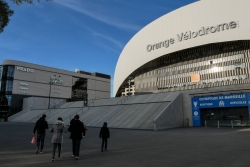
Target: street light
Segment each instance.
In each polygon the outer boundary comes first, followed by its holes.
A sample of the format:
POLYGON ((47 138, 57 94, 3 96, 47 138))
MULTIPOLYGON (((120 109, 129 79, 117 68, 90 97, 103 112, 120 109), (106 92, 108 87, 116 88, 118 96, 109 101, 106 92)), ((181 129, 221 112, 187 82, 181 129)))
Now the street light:
MULTIPOLYGON (((51 85, 57 83, 58 82, 56 78, 56 75, 54 75, 50 77, 50 83, 49 81, 50 86, 49 93, 49 99, 48 108, 50 111, 50 101, 51 89, 51 85)), ((60 77, 59 75, 58 77, 60 77)))
POLYGON ((83 110, 84 106, 88 106, 88 94, 87 93, 83 93, 83 103, 82 112, 83 114, 83 110))

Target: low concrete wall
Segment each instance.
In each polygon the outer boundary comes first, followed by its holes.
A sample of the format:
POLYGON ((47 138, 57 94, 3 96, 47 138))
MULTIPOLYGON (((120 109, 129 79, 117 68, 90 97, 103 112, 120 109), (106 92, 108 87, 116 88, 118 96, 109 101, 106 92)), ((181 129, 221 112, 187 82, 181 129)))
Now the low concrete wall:
MULTIPOLYGON (((34 97, 31 97, 23 99, 23 107, 22 109, 24 110, 28 108, 31 108, 32 110, 41 109, 48 109, 49 100, 48 98, 34 97)), ((64 99, 60 99, 50 98, 50 108, 54 108, 52 107, 58 104, 62 104, 67 101, 64 99)))
POLYGON ((184 126, 183 123, 184 122, 183 119, 182 100, 182 93, 180 93, 166 108, 155 118, 154 123, 154 130, 161 130, 173 128, 179 127, 183 127, 184 126))

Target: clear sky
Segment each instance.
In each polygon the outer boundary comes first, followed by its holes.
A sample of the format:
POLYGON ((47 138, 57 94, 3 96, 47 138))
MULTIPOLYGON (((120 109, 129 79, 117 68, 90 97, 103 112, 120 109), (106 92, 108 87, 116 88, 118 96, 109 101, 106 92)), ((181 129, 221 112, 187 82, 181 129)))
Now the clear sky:
MULTIPOLYGON (((174 10, 191 3, 197 0, 54 0, 50 3, 43 0, 39 3, 35 1, 33 5, 27 4, 23 4, 19 6, 13 4, 10 0, 6 0, 11 8, 15 12, 3 33, 0 33, 0 65, 3 60, 10 59, 15 60, 72 71, 78 69, 90 72, 98 72, 111 75, 112 82, 117 61, 122 50, 129 40, 141 29, 154 20, 174 10)), ((114 88, 111 85, 111 90, 114 88)))

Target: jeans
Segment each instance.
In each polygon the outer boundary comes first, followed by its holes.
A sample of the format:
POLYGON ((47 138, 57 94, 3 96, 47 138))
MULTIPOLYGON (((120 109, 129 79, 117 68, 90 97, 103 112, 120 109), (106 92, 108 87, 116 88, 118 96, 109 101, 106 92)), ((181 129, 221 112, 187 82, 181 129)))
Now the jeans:
POLYGON ((58 157, 62 156, 61 155, 61 150, 62 146, 61 148, 61 143, 53 143, 53 152, 52 156, 54 159, 55 155, 55 153, 58 145, 58 157))
POLYGON ((81 142, 81 140, 78 140, 72 139, 72 147, 73 155, 76 155, 74 156, 79 157, 80 148, 81 142))
POLYGON ((107 138, 102 138, 102 151, 105 147, 105 150, 107 150, 107 138))
POLYGON ((40 148, 40 151, 42 151, 44 146, 45 133, 43 134, 37 134, 37 148, 40 148), (41 147, 40 145, 41 142, 41 147))

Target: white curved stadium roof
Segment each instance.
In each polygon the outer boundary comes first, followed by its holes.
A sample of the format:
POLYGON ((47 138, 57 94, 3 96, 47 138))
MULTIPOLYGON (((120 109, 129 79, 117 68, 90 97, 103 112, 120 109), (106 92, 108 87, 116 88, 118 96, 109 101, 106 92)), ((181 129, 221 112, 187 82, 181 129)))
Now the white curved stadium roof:
POLYGON ((157 19, 149 24, 141 30, 127 43, 119 57, 116 67, 114 77, 114 94, 115 96, 119 88, 124 81, 130 74, 143 65, 150 61, 167 54, 186 49, 207 44, 240 40, 250 40, 250 22, 248 18, 250 15, 250 0, 202 0, 180 8, 157 19))

